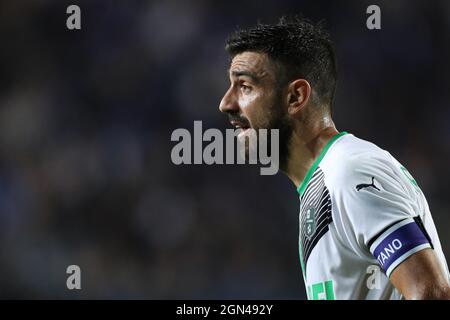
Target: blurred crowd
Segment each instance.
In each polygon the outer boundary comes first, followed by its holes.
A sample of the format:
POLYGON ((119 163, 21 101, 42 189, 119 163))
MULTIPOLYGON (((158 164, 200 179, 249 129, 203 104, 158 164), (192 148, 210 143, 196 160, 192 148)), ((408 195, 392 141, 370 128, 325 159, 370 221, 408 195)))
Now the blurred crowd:
POLYGON ((80 1, 82 29, 77 31, 66 29, 66 8, 72 1, 0 1, 0 298, 226 298, 306 298, 298 255, 298 197, 294 187, 285 176, 259 176, 259 168, 244 166, 175 166, 170 160, 171 132, 177 128, 193 129, 193 120, 203 120, 203 127, 228 128, 227 119, 218 112, 218 104, 228 85, 228 58, 223 46, 228 34, 237 28, 254 25, 257 21, 276 22, 281 15, 301 13, 314 20, 325 19, 335 43, 338 62, 338 85, 334 111, 337 127, 374 142, 391 152, 412 173, 427 197, 446 255, 450 260, 450 169, 450 90, 448 78, 450 71, 450 1, 377 1, 382 13, 382 30, 369 31, 366 27, 368 1, 214 1, 80 1), (66 287, 66 267, 79 264, 82 274, 82 291, 69 291, 66 287))

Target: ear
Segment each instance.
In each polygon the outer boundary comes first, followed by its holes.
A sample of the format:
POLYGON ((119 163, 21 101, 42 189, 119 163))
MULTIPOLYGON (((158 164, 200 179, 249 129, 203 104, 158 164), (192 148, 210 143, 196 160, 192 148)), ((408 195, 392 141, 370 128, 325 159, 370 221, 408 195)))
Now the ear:
POLYGON ((294 115, 298 113, 308 102, 310 98, 311 94, 311 87, 308 81, 304 79, 297 79, 289 84, 288 91, 289 102, 288 111, 288 115, 294 115))

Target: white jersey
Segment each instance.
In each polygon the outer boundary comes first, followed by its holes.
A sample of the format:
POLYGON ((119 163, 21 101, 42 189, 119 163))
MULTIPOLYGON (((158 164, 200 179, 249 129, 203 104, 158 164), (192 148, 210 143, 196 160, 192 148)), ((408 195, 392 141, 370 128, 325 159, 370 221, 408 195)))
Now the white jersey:
POLYGON ((299 248, 301 265, 309 299, 401 299, 403 295, 389 282, 389 276, 397 266, 414 253, 427 248, 434 249, 446 274, 450 279, 447 265, 438 236, 426 199, 412 176, 392 155, 373 144, 342 131, 330 140, 308 172, 298 190, 300 196, 299 233, 299 248))

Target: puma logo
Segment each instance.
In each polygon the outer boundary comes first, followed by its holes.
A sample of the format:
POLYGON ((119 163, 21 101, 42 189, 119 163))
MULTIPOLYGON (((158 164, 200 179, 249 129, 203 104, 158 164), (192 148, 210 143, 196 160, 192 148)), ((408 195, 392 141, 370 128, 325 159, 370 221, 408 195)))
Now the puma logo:
POLYGON ((376 185, 375 187, 374 181, 374 177, 372 177, 372 183, 370 184, 359 184, 356 186, 356 190, 359 191, 364 188, 372 187, 379 191, 381 191, 376 185))

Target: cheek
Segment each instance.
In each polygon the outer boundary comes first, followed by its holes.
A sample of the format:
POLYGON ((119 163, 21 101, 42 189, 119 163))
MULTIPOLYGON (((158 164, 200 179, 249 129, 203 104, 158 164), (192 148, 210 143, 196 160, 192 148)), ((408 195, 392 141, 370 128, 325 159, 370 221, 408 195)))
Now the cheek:
POLYGON ((258 93, 250 93, 252 94, 242 95, 240 98, 240 104, 242 109, 244 110, 248 110, 253 109, 259 104, 261 97, 258 93))
POLYGON ((261 96, 257 94, 250 94, 241 96, 239 102, 243 116, 248 119, 251 125, 254 126, 255 122, 257 122, 257 119, 256 119, 261 108, 261 96))
POLYGON ((268 128, 271 122, 272 117, 276 116, 276 111, 278 111, 274 109, 281 107, 274 104, 276 99, 275 100, 273 96, 259 92, 255 92, 241 97, 239 101, 243 115, 247 118, 254 129, 259 129, 268 128))
POLYGON ((266 100, 265 104, 261 106, 256 115, 256 118, 258 123, 258 127, 267 129, 272 128, 283 118, 283 108, 282 101, 272 98, 266 100))

